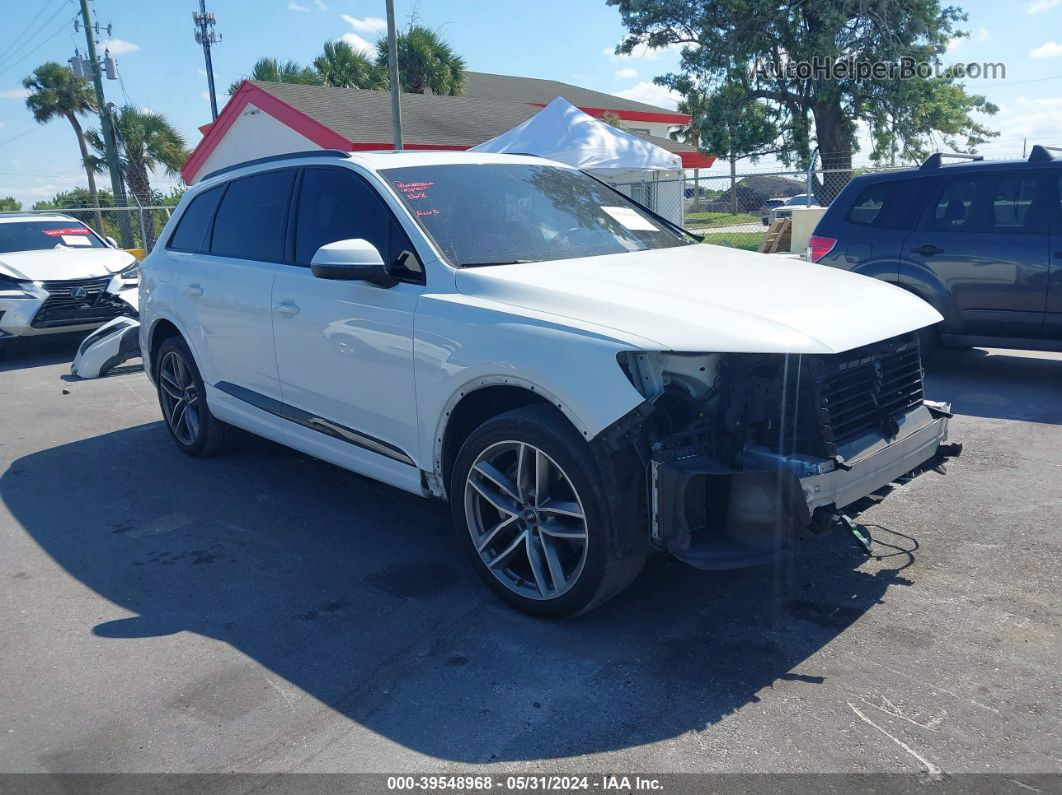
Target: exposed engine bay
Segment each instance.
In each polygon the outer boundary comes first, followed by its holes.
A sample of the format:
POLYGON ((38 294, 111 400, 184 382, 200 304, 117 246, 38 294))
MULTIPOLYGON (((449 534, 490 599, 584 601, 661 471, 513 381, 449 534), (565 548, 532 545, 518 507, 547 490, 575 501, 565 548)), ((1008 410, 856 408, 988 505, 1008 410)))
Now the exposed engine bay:
POLYGON ((812 537, 835 525, 848 529, 859 539, 858 527, 841 511, 901 477, 958 450, 941 446, 947 437, 949 406, 925 400, 917 333, 913 332, 838 354, 700 354, 640 352, 620 354, 621 366, 647 401, 606 432, 603 443, 613 447, 631 444, 647 469, 646 511, 652 543, 701 568, 726 568, 749 565, 770 559, 793 540, 812 537))

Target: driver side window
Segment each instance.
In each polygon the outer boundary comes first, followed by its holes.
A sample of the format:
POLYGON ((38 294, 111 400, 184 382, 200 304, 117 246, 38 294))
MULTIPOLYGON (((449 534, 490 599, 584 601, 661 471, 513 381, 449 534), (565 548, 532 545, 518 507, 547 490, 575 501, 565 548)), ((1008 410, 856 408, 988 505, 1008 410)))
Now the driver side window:
POLYGON ((344 239, 361 238, 373 244, 390 265, 395 277, 404 281, 423 281, 419 261, 397 221, 373 188, 361 178, 345 169, 329 168, 308 168, 303 171, 295 213, 294 238, 294 265, 308 266, 314 254, 322 245, 344 239))

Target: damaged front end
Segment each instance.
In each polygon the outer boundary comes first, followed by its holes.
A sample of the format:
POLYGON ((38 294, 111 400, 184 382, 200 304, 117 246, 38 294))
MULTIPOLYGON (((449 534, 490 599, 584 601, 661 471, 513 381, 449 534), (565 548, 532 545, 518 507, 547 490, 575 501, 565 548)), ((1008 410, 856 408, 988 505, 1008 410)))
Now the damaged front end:
POLYGON ((646 516, 652 544, 699 568, 720 569, 753 565, 771 560, 798 541, 816 537, 832 527, 848 528, 860 540, 858 528, 842 511, 908 474, 934 464, 944 455, 957 454, 958 446, 946 446, 949 406, 925 400, 917 334, 909 333, 839 354, 691 354, 630 352, 619 359, 632 383, 646 398, 646 403, 609 429, 599 442, 611 451, 632 445, 647 470, 646 516))

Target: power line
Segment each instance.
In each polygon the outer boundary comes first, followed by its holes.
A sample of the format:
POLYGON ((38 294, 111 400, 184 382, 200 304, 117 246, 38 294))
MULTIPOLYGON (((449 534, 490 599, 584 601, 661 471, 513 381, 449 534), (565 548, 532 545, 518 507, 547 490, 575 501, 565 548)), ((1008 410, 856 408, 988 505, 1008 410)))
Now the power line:
POLYGON ((33 128, 27 131, 0 142, 0 146, 2 146, 29 135, 35 132, 38 132, 41 128, 33 128))
POLYGON ((37 20, 46 9, 52 4, 53 0, 49 0, 49 2, 42 4, 38 11, 22 31, 12 39, 11 44, 5 51, 9 53, 11 52, 11 48, 21 41, 25 41, 26 34, 29 29, 37 20))
POLYGON ((65 29, 71 20, 65 21, 52 34, 41 41, 29 51, 21 52, 33 39, 42 30, 64 10, 61 4, 52 15, 31 34, 25 38, 21 44, 10 51, 0 60, 0 70, 7 71, 14 65, 23 61, 38 50, 45 44, 65 29))

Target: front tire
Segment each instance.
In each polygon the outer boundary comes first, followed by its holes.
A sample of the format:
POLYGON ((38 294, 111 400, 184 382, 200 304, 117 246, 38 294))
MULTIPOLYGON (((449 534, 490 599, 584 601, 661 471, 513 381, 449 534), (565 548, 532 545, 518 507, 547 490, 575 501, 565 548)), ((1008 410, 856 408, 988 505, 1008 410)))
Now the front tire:
POLYGON ((181 337, 170 337, 161 344, 155 358, 155 382, 164 421, 171 437, 181 451, 191 456, 206 457, 222 452, 231 446, 235 432, 233 427, 215 418, 207 407, 205 386, 188 346, 181 337))
POLYGON ((645 555, 619 552, 630 547, 617 538, 602 477, 588 445, 554 407, 541 405, 513 410, 491 419, 472 432, 457 455, 450 484, 450 501, 454 525, 460 542, 477 573, 498 596, 521 611, 548 618, 568 617, 591 610, 621 591, 634 579, 644 563, 645 555))

